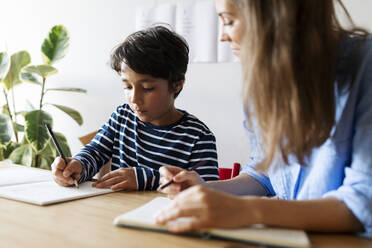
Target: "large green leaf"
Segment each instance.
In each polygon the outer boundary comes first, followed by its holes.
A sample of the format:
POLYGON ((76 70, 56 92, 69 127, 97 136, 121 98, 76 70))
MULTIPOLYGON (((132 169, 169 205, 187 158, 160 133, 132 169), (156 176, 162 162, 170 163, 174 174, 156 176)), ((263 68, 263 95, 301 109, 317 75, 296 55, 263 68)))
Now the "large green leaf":
POLYGON ((12 152, 21 145, 13 141, 11 141, 9 142, 5 145, 4 146, 3 153, 4 159, 7 159, 12 152))
POLYGON ((39 161, 40 161, 39 166, 39 168, 49 170, 51 170, 51 164, 53 163, 54 159, 53 157, 49 156, 40 156, 39 161))
POLYGON ((4 114, 0 114, 0 142, 4 144, 5 143, 9 142, 12 136, 13 130, 12 124, 10 119, 8 116, 4 114))
POLYGON ((65 157, 71 157, 71 151, 68 144, 66 137, 61 133, 57 132, 54 132, 56 138, 65 157))
POLYGON ((21 69, 27 65, 31 62, 31 58, 28 52, 26 51, 21 51, 16 53, 11 56, 11 61, 9 70, 6 76, 3 80, 6 89, 8 90, 14 86, 21 83, 20 76, 21 69))
POLYGON ((4 160, 5 159, 4 154, 5 145, 1 144, 0 145, 0 161, 4 160))
POLYGON ((84 124, 83 123, 83 120, 81 115, 78 111, 73 109, 69 107, 64 106, 55 104, 50 104, 56 107, 67 114, 73 119, 80 125, 84 124))
POLYGON ((48 88, 47 91, 60 91, 71 92, 82 93, 86 93, 87 91, 87 90, 79 88, 48 88))
POLYGON ((29 144, 24 144, 26 145, 21 145, 21 146, 17 148, 10 154, 9 159, 13 161, 14 163, 28 166, 32 166, 32 156, 33 158, 32 146, 29 144))
POLYGON ((39 82, 37 78, 31 73, 27 72, 23 72, 22 74, 21 72, 21 77, 22 81, 28 82, 40 85, 42 85, 41 82, 39 82))
POLYGON ((41 48, 44 63, 48 65, 50 65, 63 58, 66 54, 68 50, 69 46, 69 35, 67 30, 64 26, 60 25, 57 25, 52 28, 49 33, 47 38, 44 41, 41 48))
POLYGON ((54 157, 58 156, 57 151, 51 139, 50 138, 46 146, 45 147, 39 154, 43 156, 50 156, 54 157))
POLYGON ((33 110, 35 111, 31 111, 25 115, 25 135, 29 143, 31 143, 34 148, 37 152, 43 150, 49 139, 49 137, 47 131, 45 128, 45 123, 47 123, 52 126, 52 117, 47 113, 41 110, 33 110))
POLYGON ((8 54, 5 52, 0 52, 0 82, 4 76, 8 71, 10 65, 9 60, 8 54))
POLYGON ((42 78, 46 78, 51 75, 55 74, 58 72, 57 69, 51 66, 47 65, 39 65, 35 66, 29 66, 25 68, 24 69, 25 72, 34 73, 35 73, 42 77, 42 78))
MULTIPOLYGON (((49 158, 53 159, 51 161, 52 163, 55 157, 60 156, 52 140, 50 139, 45 147, 39 154, 40 156, 49 161, 50 160, 49 158)), ((71 152, 66 138, 63 134, 58 132, 54 132, 55 137, 65 157, 71 157, 71 152)), ((50 166, 51 162, 50 164, 47 166, 50 166)))

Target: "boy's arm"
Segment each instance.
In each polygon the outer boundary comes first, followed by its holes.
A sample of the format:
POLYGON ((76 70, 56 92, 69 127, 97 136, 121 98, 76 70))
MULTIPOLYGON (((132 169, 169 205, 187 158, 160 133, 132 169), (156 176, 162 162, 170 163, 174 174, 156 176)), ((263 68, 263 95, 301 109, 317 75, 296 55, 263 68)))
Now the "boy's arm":
POLYGON ((199 174, 201 178, 205 181, 219 180, 218 163, 217 156, 216 141, 213 133, 209 132, 201 136, 199 140, 195 143, 189 162, 189 168, 201 161, 208 161, 202 166, 201 166, 194 170, 199 174))
POLYGON ((73 159, 77 160, 83 165, 83 169, 79 181, 79 183, 89 180, 99 171, 101 167, 105 164, 111 159, 114 141, 116 130, 119 130, 117 126, 120 107, 118 107, 117 111, 112 114, 108 122, 103 125, 99 130, 96 135, 91 142, 82 148, 80 152, 73 157, 73 159))
POLYGON ((159 186, 159 182, 160 176, 159 171, 154 169, 143 167, 134 167, 135 174, 137 181, 137 189, 140 190, 156 190, 159 186))

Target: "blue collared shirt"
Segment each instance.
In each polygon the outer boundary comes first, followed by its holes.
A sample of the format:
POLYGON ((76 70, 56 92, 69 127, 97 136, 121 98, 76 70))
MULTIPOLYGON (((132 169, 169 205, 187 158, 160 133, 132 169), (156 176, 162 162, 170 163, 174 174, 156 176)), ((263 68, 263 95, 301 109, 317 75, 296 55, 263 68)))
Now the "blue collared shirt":
POLYGON ((364 226, 365 232, 361 234, 366 237, 372 238, 372 36, 369 36, 361 42, 360 38, 348 38, 342 43, 340 55, 337 62, 335 89, 336 102, 335 123, 330 136, 322 146, 313 149, 306 161, 307 166, 301 166, 294 157, 290 155, 288 165, 271 166, 266 174, 256 172, 255 167, 262 158, 264 153, 260 146, 260 138, 257 132, 247 129, 248 136, 250 140, 252 149, 251 162, 247 164, 241 172, 251 175, 265 187, 269 196, 276 196, 281 199, 292 199, 305 200, 330 197, 336 198, 344 202, 347 206, 364 226), (354 82, 350 88, 352 76, 349 71, 355 67, 354 82), (361 49, 353 49, 357 46, 361 49))

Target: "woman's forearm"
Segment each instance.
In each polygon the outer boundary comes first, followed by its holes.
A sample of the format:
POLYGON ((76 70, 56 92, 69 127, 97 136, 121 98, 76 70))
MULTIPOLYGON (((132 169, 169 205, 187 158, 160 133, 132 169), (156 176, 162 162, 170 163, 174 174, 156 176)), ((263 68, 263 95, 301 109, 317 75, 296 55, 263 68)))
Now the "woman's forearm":
MULTIPOLYGON (((301 201, 289 200, 282 200, 266 198, 253 198, 247 197, 243 200, 245 203, 245 207, 246 211, 254 210, 254 217, 257 218, 257 223, 259 223, 271 226, 278 226, 287 228, 304 229, 302 230, 325 232, 354 232, 363 230, 363 226, 360 222, 348 208, 344 203, 334 198, 326 198, 322 199, 301 201)), ((252 215, 246 215, 247 218, 246 223, 251 223, 252 215)))
POLYGON ((237 195, 247 195, 264 196, 268 195, 264 187, 257 181, 252 177, 246 174, 242 174, 238 176, 233 178, 234 179, 219 181, 211 181, 206 183, 207 187, 208 187, 225 192, 230 194, 237 195))

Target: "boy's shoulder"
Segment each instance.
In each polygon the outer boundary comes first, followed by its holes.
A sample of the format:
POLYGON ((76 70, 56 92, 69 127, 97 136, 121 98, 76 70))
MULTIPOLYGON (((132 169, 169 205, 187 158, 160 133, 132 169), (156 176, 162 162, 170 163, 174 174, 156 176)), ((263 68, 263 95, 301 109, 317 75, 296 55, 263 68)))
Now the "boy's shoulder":
POLYGON ((118 106, 117 107, 115 113, 119 115, 126 115, 131 114, 131 115, 135 114, 133 112, 127 103, 123 103, 125 104, 122 104, 118 106))
POLYGON ((187 112, 183 110, 181 110, 184 114, 183 120, 181 123, 181 125, 191 129, 194 130, 198 131, 203 134, 206 135, 213 135, 212 131, 210 130, 206 124, 194 115, 187 112))

